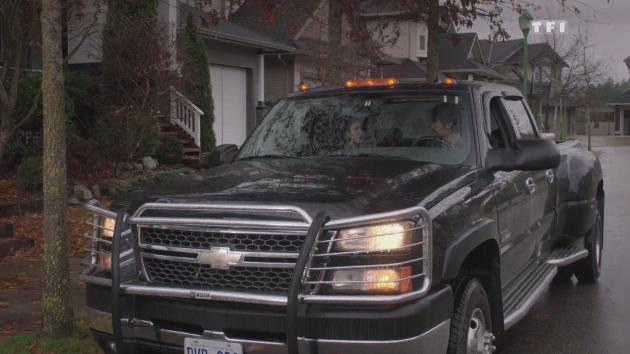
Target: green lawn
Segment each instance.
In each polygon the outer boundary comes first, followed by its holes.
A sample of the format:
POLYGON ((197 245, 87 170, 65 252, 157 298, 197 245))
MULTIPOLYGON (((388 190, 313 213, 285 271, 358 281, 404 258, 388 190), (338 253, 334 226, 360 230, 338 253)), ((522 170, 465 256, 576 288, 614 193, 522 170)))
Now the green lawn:
POLYGON ((0 349, 0 354, 32 354, 30 353, 55 354, 59 353, 68 354, 94 354, 101 353, 96 344, 93 340, 86 325, 77 323, 75 332, 73 336, 69 338, 59 339, 45 339, 40 337, 40 332, 36 331, 14 336, 5 341, 0 349))

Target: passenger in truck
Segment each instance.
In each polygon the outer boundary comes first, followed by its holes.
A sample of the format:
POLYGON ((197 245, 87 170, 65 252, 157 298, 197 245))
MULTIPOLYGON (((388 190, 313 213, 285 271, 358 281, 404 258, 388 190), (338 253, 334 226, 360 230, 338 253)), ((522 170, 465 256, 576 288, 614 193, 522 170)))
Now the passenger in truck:
POLYGON ((349 149, 356 148, 360 147, 363 140, 365 134, 363 125, 363 121, 360 119, 354 119, 350 121, 350 122, 346 131, 344 149, 349 149))

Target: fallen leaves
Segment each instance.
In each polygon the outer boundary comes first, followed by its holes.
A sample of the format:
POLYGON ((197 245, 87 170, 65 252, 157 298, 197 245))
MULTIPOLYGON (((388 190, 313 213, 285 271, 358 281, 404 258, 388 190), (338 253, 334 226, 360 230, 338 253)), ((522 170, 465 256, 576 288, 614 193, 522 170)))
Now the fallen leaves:
POLYGON ((5 204, 10 204, 20 202, 31 201, 39 199, 40 196, 36 193, 32 193, 26 190, 12 178, 0 178, 0 203, 5 204))
POLYGON ((23 288, 31 282, 26 276, 22 275, 13 275, 15 276, 4 277, 0 278, 0 289, 5 290, 12 290, 20 288, 23 288))

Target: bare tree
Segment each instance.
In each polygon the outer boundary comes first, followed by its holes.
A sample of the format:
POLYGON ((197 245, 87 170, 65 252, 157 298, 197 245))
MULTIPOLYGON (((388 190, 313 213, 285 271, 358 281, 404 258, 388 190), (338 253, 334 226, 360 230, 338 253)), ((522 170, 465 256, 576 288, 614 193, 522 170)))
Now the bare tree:
POLYGON ((44 202, 44 218, 43 222, 44 240, 43 267, 43 296, 42 300, 43 330, 46 335, 53 337, 61 337, 71 334, 73 327, 73 314, 69 275, 68 248, 66 233, 66 158, 65 113, 62 48, 61 0, 43 0, 41 14, 43 73, 42 83, 44 127, 44 176, 43 180, 44 202))
MULTIPOLYGON (((40 17, 41 4, 39 0, 1 0, 0 8, 0 66, 0 164, 2 164, 6 149, 12 136, 37 113, 41 103, 41 92, 38 92, 32 101, 30 108, 24 116, 16 116, 16 106, 18 99, 19 84, 27 69, 29 56, 38 56, 41 50, 40 17)), ((66 19, 77 23, 71 34, 77 44, 68 50, 68 54, 73 54, 92 33, 101 9, 101 0, 93 0, 93 6, 98 10, 88 16, 83 13, 83 0, 68 0, 62 5, 61 12, 66 15, 66 19)))
POLYGON ((574 89, 580 105, 585 110, 586 118, 586 124, 588 139, 588 149, 591 150, 591 109, 595 106, 597 99, 592 93, 594 85, 602 81, 605 77, 608 66, 607 61, 598 57, 594 52, 594 47, 590 40, 588 31, 582 31, 578 36, 577 49, 576 84, 574 89))
POLYGON ((25 69, 29 51, 34 50, 38 47, 38 37, 37 32, 39 21, 39 1, 33 0, 28 1, 18 0, 8 0, 0 2, 0 44, 0 60, 2 64, 0 71, 0 165, 11 136, 34 115, 40 103, 41 93, 36 94, 31 106, 26 115, 18 119, 14 115, 18 97, 19 83, 25 69))

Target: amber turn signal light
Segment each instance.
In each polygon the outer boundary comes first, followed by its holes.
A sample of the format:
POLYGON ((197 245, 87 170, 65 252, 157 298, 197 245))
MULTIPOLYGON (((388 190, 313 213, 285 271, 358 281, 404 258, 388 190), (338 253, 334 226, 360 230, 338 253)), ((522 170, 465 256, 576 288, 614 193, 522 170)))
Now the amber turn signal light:
POLYGON ((398 84, 398 80, 391 78, 387 78, 383 79, 378 79, 356 80, 349 80, 345 82, 345 88, 366 87, 389 86, 391 87, 398 84))

